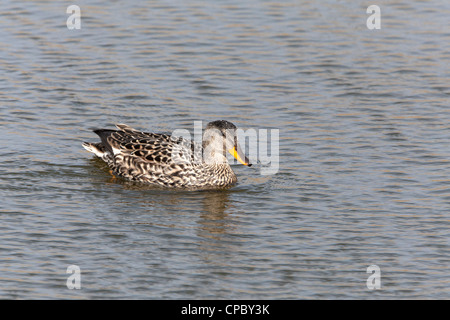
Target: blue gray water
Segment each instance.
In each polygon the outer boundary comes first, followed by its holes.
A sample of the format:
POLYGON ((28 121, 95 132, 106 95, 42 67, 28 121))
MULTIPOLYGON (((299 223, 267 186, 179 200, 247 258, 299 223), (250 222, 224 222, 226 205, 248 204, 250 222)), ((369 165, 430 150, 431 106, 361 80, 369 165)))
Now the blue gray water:
POLYGON ((376 1, 381 9, 381 30, 367 29, 367 1, 176 1, 23 1, 1 0, 0 15, 0 299, 359 299, 450 299, 450 127, 449 92, 450 34, 448 28, 450 1, 376 1), (82 148, 81 141, 96 141, 91 127, 109 127, 123 122, 141 130, 169 132, 175 129, 193 129, 193 121, 225 119, 244 129, 280 129, 278 173, 264 177, 258 164, 250 168, 233 164, 240 183, 230 190, 190 192, 152 189, 111 178, 105 165, 82 148), (66 25, 68 4, 77 4, 81 9, 81 29, 69 30, 66 25), (66 285, 68 265, 78 265, 81 270, 81 290, 69 290, 66 285), (369 265, 378 265, 381 271, 381 289, 369 290, 366 284, 369 265))

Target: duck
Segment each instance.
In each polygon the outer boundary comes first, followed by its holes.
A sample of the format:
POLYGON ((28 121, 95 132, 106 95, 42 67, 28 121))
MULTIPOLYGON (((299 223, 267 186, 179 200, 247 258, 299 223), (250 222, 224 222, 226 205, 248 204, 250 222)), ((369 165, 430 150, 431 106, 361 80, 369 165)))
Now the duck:
POLYGON ((116 124, 116 130, 108 129, 96 129, 92 131, 99 136, 101 141, 95 143, 85 142, 81 143, 85 149, 106 162, 113 175, 121 177, 127 180, 165 187, 176 188, 201 188, 230 187, 237 183, 237 177, 231 168, 226 156, 226 152, 230 153, 237 161, 248 167, 253 166, 243 152, 238 142, 236 133, 237 127, 232 123, 226 120, 217 120, 208 123, 202 134, 202 143, 180 137, 163 133, 142 132, 124 124, 116 124))

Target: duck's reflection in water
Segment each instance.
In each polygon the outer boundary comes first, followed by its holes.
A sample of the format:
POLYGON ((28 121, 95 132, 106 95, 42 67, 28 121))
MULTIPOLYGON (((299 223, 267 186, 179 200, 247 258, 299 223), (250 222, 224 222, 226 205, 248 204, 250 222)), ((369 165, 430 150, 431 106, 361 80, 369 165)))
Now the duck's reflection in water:
MULTIPOLYGON (((228 190, 214 192, 210 191, 206 192, 203 199, 203 211, 199 216, 197 222, 198 227, 196 233, 198 237, 197 243, 199 246, 202 263, 198 268, 216 269, 219 273, 227 272, 230 266, 230 262, 239 250, 241 250, 244 243, 241 237, 242 229, 240 222, 240 216, 237 211, 239 210, 234 203, 229 199, 233 197, 233 191, 228 190)), ((200 269, 199 272, 204 272, 200 269)))

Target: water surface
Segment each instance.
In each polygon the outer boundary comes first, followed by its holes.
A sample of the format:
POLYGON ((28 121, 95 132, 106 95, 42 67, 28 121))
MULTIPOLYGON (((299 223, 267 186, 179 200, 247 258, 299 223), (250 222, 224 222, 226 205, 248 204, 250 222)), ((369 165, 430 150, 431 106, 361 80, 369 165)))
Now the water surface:
POLYGON ((449 89, 450 35, 448 27, 449 1, 378 1, 382 19, 381 30, 367 30, 366 2, 344 1, 224 1, 209 2, 191 1, 76 1, 82 14, 81 30, 67 30, 66 1, 2 1, 0 8, 0 200, 0 299, 357 299, 450 298, 449 282, 450 134, 449 89), (240 184, 228 190, 191 192, 170 190, 157 190, 111 178, 105 165, 82 148, 81 141, 96 141, 91 127, 109 127, 123 122, 141 130, 170 132, 175 129, 192 129, 194 121, 210 121, 224 118, 244 129, 280 129, 279 170, 275 175, 263 176, 257 164, 250 168, 233 165, 240 184), (381 268, 381 290, 368 290, 366 268, 374 264, 381 268), (81 290, 69 290, 66 285, 68 265, 81 267, 81 290))

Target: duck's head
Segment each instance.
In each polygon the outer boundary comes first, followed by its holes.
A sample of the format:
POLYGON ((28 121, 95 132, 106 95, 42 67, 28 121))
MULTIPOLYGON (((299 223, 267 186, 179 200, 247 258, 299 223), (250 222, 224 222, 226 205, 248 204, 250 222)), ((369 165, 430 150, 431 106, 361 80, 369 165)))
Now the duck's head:
POLYGON ((210 163, 226 163, 226 152, 228 152, 242 164, 247 166, 251 166, 249 159, 245 156, 238 143, 236 132, 237 127, 229 121, 223 120, 217 120, 212 122, 208 123, 203 135, 203 143, 205 162, 210 163))

